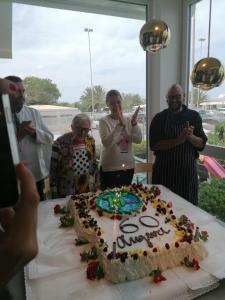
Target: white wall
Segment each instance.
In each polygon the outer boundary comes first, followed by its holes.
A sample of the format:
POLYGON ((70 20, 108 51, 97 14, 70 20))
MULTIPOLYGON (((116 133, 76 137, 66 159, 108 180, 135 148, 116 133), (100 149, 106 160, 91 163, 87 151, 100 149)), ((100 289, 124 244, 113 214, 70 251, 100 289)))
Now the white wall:
POLYGON ((182 83, 182 72, 184 72, 184 64, 182 61, 183 57, 182 52, 183 34, 182 36, 183 20, 182 16, 183 12, 182 0, 152 0, 149 9, 149 18, 156 18, 165 21, 169 27, 171 32, 171 39, 168 46, 157 53, 152 54, 148 54, 149 83, 148 93, 149 105, 149 115, 152 117, 158 112, 167 107, 165 96, 168 89, 173 83, 182 83))
MULTIPOLYGON (((174 83, 180 83, 185 88, 184 84, 186 79, 187 53, 188 53, 186 43, 187 38, 183 36, 183 29, 186 35, 186 20, 187 6, 184 10, 184 1, 186 4, 186 0, 150 0, 148 8, 148 19, 154 18, 164 20, 170 29, 171 33, 171 39, 168 46, 157 53, 147 54, 147 67, 148 71, 147 78, 147 97, 148 101, 147 105, 148 125, 147 123, 148 128, 151 121, 155 114, 168 107, 165 98, 168 88, 174 83)), ((149 152, 148 156, 150 161, 153 161, 153 154, 149 152)))

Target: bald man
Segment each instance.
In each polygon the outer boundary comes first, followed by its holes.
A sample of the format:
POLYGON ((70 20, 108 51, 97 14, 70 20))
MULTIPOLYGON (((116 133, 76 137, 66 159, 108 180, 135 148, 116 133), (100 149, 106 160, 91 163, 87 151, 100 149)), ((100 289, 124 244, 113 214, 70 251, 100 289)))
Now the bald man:
POLYGON ((155 184, 161 184, 167 187, 177 194, 184 198, 195 205, 197 205, 198 199, 198 182, 196 160, 199 156, 198 152, 204 149, 207 139, 202 127, 202 120, 198 112, 188 109, 184 102, 184 93, 182 88, 179 84, 174 84, 168 89, 167 97, 168 109, 156 114, 151 123, 150 128, 150 133, 149 137, 151 150, 154 151, 155 161, 153 166, 152 183, 155 184))

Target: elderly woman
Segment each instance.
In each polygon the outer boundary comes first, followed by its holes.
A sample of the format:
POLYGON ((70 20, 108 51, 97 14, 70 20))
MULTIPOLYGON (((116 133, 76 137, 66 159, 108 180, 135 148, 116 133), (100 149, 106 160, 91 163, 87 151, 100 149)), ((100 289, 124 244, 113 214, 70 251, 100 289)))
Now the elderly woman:
POLYGON ((141 130, 137 123, 137 118, 139 107, 135 112, 132 117, 127 117, 123 115, 121 94, 116 90, 110 90, 106 96, 106 103, 110 110, 110 114, 102 118, 99 123, 99 129, 101 140, 103 145, 101 153, 101 185, 103 189, 107 188, 118 187, 131 184, 134 172, 134 157, 132 147, 132 143, 141 143, 142 139, 142 135, 141 130))
POLYGON ((52 198, 61 198, 69 195, 87 192, 94 190, 97 176, 97 165, 95 157, 95 140, 88 134, 90 130, 91 124, 89 117, 85 114, 82 113, 75 116, 71 125, 72 131, 61 136, 54 142, 52 152, 50 175, 50 183, 52 195, 52 198))

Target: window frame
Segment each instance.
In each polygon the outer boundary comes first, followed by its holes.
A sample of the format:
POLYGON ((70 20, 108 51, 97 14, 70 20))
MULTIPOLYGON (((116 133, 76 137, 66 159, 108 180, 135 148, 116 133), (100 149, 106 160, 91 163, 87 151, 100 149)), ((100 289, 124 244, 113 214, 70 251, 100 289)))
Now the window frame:
MULTIPOLYGON (((187 40, 187 44, 186 44, 188 51, 188 68, 186 69, 187 83, 187 88, 189 88, 189 79, 188 81, 190 66, 190 60, 191 48, 190 50, 191 42, 191 6, 196 4, 199 2, 204 1, 202 0, 186 0, 186 2, 187 10, 186 8, 188 19, 188 32, 187 36, 189 37, 187 40)), ((216 158, 224 158, 225 156, 225 147, 220 146, 216 145, 206 144, 205 148, 204 149, 201 153, 204 155, 207 155, 212 156, 216 158)), ((189 89, 186 89, 186 93, 187 97, 186 99, 188 99, 189 89)))

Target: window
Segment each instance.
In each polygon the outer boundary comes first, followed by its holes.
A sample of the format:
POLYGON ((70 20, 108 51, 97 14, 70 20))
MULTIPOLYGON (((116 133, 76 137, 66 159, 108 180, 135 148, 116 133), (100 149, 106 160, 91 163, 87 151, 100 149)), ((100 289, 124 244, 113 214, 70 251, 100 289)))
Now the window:
MULTIPOLYGON (((193 88, 190 83, 189 98, 189 107, 198 111, 202 117, 204 130, 208 137, 208 144, 217 145, 225 148, 225 138, 221 128, 225 128, 225 115, 222 110, 225 110, 225 83, 222 83, 220 86, 209 91, 203 91, 197 88, 193 88)), ((191 40, 190 73, 191 74, 194 64, 202 58, 208 57, 208 42, 209 10, 210 0, 203 0, 191 5, 191 40)), ((210 56, 217 58, 224 64, 225 62, 225 53, 223 47, 225 43, 225 37, 222 32, 222 30, 225 26, 225 20, 223 14, 223 10, 225 9, 225 5, 224 1, 216 0, 212 0, 212 6, 210 44, 210 56)))
MULTIPOLYGON (((139 32, 146 19, 146 6, 112 1, 113 7, 99 8, 102 13, 106 10, 107 15, 81 12, 14 3, 13 8, 13 60, 0 60, 2 77, 12 73, 23 78, 32 77, 49 79, 57 88, 61 96, 53 101, 54 106, 58 103, 65 106, 71 106, 77 109, 74 115, 80 111, 85 112, 90 115, 93 121, 92 133, 96 141, 97 147, 100 152, 101 143, 98 130, 98 120, 108 113, 105 107, 105 93, 111 89, 117 89, 122 93, 124 100, 124 113, 131 115, 134 111, 134 107, 138 105, 146 106, 146 54, 142 49, 139 43, 139 32), (109 16, 110 8, 113 14, 109 16)), ((54 120, 53 112, 49 106, 48 118, 43 112, 44 121, 56 137, 70 130, 72 116, 63 116, 54 120)), ((134 149, 137 160, 146 160, 146 112, 144 108, 140 114, 138 121, 145 139, 141 145, 134 145, 134 149)), ((46 102, 34 104, 47 104, 44 97, 40 98, 46 102)), ((91 4, 90 11, 96 11, 91 4)))
MULTIPOLYGON (((195 88, 189 89, 189 106, 199 112, 202 118, 204 130, 208 137, 208 142, 198 163, 198 172, 200 181, 199 192, 199 206, 223 221, 225 221, 224 214, 221 204, 224 200, 223 192, 225 184, 225 180, 220 178, 225 177, 225 113, 225 83, 222 83, 220 87, 204 92, 195 88)), ((190 6, 191 16, 191 36, 190 75, 194 65, 201 58, 207 57, 208 53, 208 30, 209 0, 202 0, 190 6)), ((225 8, 225 2, 220 0, 212 0, 211 31, 210 56, 217 58, 224 64, 225 60, 224 43, 225 45, 225 37, 222 32, 225 25, 225 20, 223 12, 225 8)))

